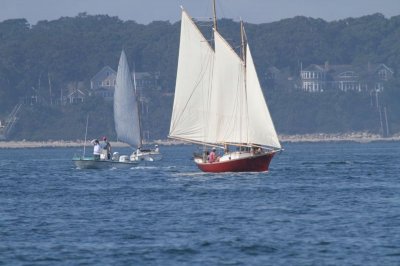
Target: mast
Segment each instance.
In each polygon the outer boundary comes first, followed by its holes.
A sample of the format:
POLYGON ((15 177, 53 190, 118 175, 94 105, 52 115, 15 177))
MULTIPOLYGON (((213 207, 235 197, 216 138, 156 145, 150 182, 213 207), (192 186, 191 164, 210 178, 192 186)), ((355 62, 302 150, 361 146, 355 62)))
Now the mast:
POLYGON ((213 16, 214 28, 216 32, 217 30, 217 22, 216 9, 216 5, 215 0, 213 0, 213 16))
MULTIPOLYGON (((247 93, 247 76, 246 74, 247 70, 246 47, 247 47, 246 38, 244 30, 243 20, 241 19, 240 23, 241 31, 240 29, 241 35, 241 50, 243 63, 243 67, 244 75, 243 74, 244 81, 245 101, 245 107, 247 115, 249 114, 248 102, 247 93)), ((242 123, 249 123, 248 119, 245 121, 239 121, 242 123)), ((247 128, 246 134, 248 137, 249 132, 249 128, 247 128)))
POLYGON ((242 59, 244 63, 245 69, 246 67, 246 51, 247 39, 245 34, 243 20, 240 21, 241 33, 241 47, 242 59))
POLYGON ((136 97, 137 106, 139 127, 140 141, 140 147, 142 147, 143 141, 142 131, 141 120, 141 114, 140 116, 141 111, 140 104, 140 100, 138 96, 138 92, 136 82, 136 77, 135 64, 134 67, 133 78, 134 86, 134 90, 136 97))

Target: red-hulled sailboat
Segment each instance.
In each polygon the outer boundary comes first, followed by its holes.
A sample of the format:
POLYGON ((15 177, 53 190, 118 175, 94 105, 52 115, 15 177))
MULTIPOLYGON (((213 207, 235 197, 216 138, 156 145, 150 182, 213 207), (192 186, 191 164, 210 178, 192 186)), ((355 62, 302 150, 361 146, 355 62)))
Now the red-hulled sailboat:
POLYGON ((172 138, 203 145, 204 151, 200 156, 195 156, 194 161, 201 170, 207 172, 253 172, 268 171, 269 165, 274 155, 281 147, 265 100, 263 95, 242 23, 241 22, 242 43, 241 52, 239 56, 223 37, 218 33, 214 2, 214 45, 210 44, 202 34, 188 13, 182 8, 181 30, 177 76, 174 102, 169 137, 172 138), (207 156, 207 147, 217 147, 222 149, 220 156, 207 156))

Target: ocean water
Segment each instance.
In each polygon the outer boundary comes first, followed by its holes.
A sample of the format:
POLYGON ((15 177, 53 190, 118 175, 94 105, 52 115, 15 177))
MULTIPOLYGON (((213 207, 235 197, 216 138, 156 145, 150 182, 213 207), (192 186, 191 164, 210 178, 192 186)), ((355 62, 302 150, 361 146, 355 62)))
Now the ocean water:
POLYGON ((84 170, 75 169, 71 159, 75 153, 82 153, 78 148, 0 149, 0 265, 400 265, 400 142, 354 143, 338 143, 284 143, 285 150, 273 158, 269 173, 240 173, 208 174, 200 172, 189 158, 195 150, 195 146, 161 146, 164 160, 128 169, 84 170))

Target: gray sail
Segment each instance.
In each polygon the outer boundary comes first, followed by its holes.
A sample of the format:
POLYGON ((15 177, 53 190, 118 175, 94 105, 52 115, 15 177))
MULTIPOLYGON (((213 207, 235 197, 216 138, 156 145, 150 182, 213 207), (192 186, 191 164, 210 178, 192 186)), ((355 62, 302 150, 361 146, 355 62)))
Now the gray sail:
POLYGON ((114 97, 114 116, 115 128, 119 141, 126 143, 135 148, 141 146, 141 135, 137 100, 136 95, 131 77, 131 75, 125 52, 122 51, 118 67, 114 97))

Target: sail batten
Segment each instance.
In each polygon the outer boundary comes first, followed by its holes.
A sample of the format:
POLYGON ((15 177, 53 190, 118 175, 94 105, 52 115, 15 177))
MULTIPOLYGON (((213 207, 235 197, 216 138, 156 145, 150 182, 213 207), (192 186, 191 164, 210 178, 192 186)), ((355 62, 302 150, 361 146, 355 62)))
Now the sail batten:
POLYGON ((139 119, 139 114, 138 105, 129 67, 125 52, 122 50, 118 68, 114 96, 114 115, 115 129, 119 140, 130 145, 132 147, 136 148, 141 146, 141 133, 139 119))
POLYGON ((275 149, 281 148, 257 75, 248 44, 244 48, 246 61, 241 58, 221 35, 214 28, 214 48, 213 50, 188 14, 183 10, 181 25, 181 36, 179 52, 178 67, 173 110, 170 129, 170 137, 196 143, 213 144, 236 143, 240 145, 253 144, 257 146, 268 147, 275 149))

